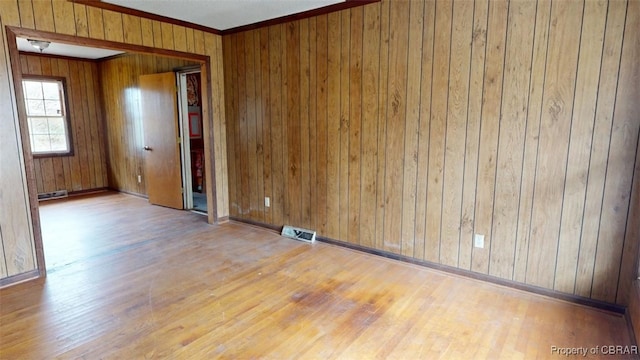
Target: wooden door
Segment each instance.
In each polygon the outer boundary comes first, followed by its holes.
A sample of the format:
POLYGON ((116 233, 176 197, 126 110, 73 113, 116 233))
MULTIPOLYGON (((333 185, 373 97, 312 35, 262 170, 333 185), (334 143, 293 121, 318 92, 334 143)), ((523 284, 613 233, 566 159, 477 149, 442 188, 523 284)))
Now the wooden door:
POLYGON ((149 203, 183 210, 181 166, 179 138, 176 77, 173 72, 156 74, 140 75, 139 80, 141 103, 141 112, 143 125, 145 157, 145 172, 147 192, 149 203))

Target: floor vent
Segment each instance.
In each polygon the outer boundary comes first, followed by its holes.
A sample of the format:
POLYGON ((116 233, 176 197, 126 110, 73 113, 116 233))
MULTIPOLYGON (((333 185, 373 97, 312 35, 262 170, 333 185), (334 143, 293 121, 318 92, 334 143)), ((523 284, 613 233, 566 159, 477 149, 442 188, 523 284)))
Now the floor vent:
POLYGON ((297 240, 313 243, 315 241, 316 233, 315 231, 308 230, 300 228, 296 228, 291 226, 285 225, 282 230, 281 235, 287 237, 297 240))
POLYGON ((60 190, 58 191, 43 193, 38 194, 38 200, 46 200, 62 198, 68 197, 68 193, 67 190, 60 190))

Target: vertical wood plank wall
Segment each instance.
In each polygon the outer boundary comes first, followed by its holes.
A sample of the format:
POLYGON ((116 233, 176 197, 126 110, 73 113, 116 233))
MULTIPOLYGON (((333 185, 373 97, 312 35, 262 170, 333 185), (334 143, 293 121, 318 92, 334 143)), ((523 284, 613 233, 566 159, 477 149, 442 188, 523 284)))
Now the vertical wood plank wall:
POLYGON ((22 144, 19 129, 19 124, 15 94, 11 77, 11 69, 7 64, 9 57, 4 28, 3 18, 0 18, 0 61, 5 61, 4 65, 0 67, 0 107, 4 110, 0 116, 0 239, 2 243, 0 249, 0 279, 31 271, 37 268, 33 230, 31 222, 28 191, 26 185, 26 174, 22 152, 22 144))
MULTIPOLYGON (((43 158, 34 158, 34 168, 38 193, 49 192, 59 190, 78 191, 108 187, 105 157, 103 117, 99 94, 100 84, 98 77, 98 68, 96 62, 32 55, 20 54, 22 74, 62 77, 66 79, 66 94, 69 105, 68 113, 70 118, 74 152, 73 156, 43 158)), ((25 137, 22 141, 29 141, 25 137)))
POLYGON ((320 236, 610 303, 626 304, 629 287, 635 275, 638 250, 638 205, 629 208, 633 183, 638 188, 637 163, 640 104, 640 24, 640 0, 490 1, 383 0, 379 3, 223 37, 227 120, 230 208, 231 216, 279 226, 289 224, 318 230, 320 236), (474 233, 485 235, 485 248, 472 247, 474 233), (271 207, 265 207, 263 196, 271 197, 271 207))
POLYGON ((144 168, 144 136, 140 114, 138 84, 139 75, 172 71, 174 68, 194 64, 185 60, 138 54, 131 54, 100 61, 98 65, 102 87, 102 92, 106 125, 106 136, 108 160, 109 187, 120 191, 142 195, 147 195, 144 168), (142 177, 138 184, 138 175, 142 177))
POLYGON ((211 65, 210 84, 212 92, 209 96, 212 114, 203 114, 204 119, 211 119, 203 125, 212 141, 211 166, 206 170, 216 181, 215 186, 218 218, 228 216, 228 197, 226 141, 222 48, 222 37, 211 33, 175 25, 73 3, 66 0, 2 0, 0 8, 0 20, 3 25, 0 58, 0 103, 4 111, 0 123, 0 172, 0 200, 2 209, 12 209, 12 211, 0 211, 0 227, 4 256, 0 257, 0 279, 36 269, 33 231, 29 208, 36 200, 28 195, 27 182, 35 184, 35 175, 31 160, 22 158, 20 131, 17 127, 17 115, 15 94, 12 85, 11 65, 8 55, 4 25, 52 32, 87 38, 108 40, 130 44, 135 44, 169 50, 177 50, 209 56, 211 65))

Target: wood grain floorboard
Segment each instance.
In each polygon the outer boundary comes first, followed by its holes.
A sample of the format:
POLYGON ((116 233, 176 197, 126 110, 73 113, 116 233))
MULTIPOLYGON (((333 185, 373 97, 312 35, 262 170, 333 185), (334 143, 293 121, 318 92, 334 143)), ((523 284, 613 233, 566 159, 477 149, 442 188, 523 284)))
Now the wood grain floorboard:
POLYGON ((208 226, 205 216, 149 205, 144 199, 117 193, 105 193, 40 204, 48 278, 0 290, 0 359, 121 359, 156 358, 197 359, 201 358, 348 359, 390 358, 395 359, 483 359, 554 358, 550 347, 588 347, 632 344, 623 316, 595 309, 322 243, 307 244, 280 237, 276 232, 235 222, 208 226))

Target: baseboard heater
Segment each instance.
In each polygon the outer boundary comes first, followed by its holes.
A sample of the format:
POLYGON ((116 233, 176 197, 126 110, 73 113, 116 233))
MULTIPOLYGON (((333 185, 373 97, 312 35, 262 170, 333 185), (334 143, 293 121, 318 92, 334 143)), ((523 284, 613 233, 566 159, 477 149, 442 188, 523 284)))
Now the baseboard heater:
POLYGON ((38 194, 38 200, 47 200, 63 198, 68 197, 68 191, 66 190, 58 190, 60 191, 56 191, 43 193, 38 194))
POLYGON ((316 236, 316 232, 310 230, 299 228, 294 227, 287 225, 285 225, 282 230, 281 234, 282 236, 310 243, 314 243, 316 236))

